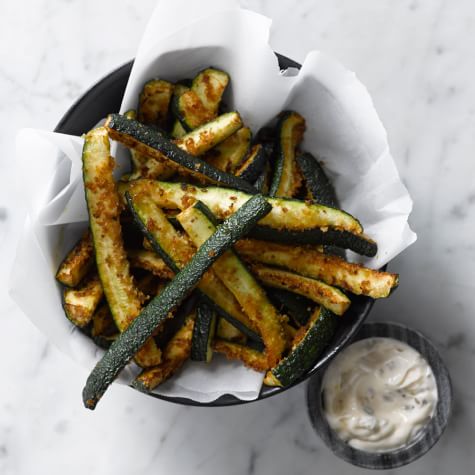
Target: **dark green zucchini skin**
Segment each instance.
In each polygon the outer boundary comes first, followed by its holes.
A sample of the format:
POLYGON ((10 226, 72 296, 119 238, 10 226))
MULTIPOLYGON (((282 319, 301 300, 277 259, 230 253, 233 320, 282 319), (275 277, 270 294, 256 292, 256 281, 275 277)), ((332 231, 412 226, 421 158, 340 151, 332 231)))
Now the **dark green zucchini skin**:
MULTIPOLYGON (((217 313, 245 335, 252 341, 253 348, 263 352, 264 346, 262 339, 259 334, 258 334, 228 313, 218 305, 204 293, 203 294, 198 288, 197 291, 200 295, 201 300, 203 301, 217 313)), ((198 201, 193 206, 201 211, 210 221, 214 226, 218 226, 219 222, 216 217, 208 207, 202 202, 198 201)))
POLYGON ((249 155, 244 162, 238 169, 235 174, 239 177, 251 183, 255 182, 263 170, 267 162, 267 155, 262 145, 258 144, 253 146, 251 150, 249 155))
MULTIPOLYGON (((150 232, 144 222, 141 220, 134 207, 133 202, 128 193, 125 196, 130 210, 136 224, 147 239, 154 250, 175 273, 180 272, 179 268, 170 256, 160 245, 160 244, 150 232)), ((263 345, 261 337, 251 329, 232 316, 205 294, 197 288, 194 293, 218 314, 234 326, 249 338, 255 342, 258 347, 263 345)), ((210 219, 216 226, 218 223, 216 218, 210 210, 202 202, 198 202, 193 205, 199 207, 210 219)), ((180 223, 175 219, 176 224, 180 223)), ((171 222, 173 221, 169 218, 171 222)))
POLYGON ((181 149, 161 132, 132 119, 128 119, 120 114, 110 114, 105 125, 108 129, 120 135, 124 135, 149 147, 156 150, 176 164, 193 172, 206 177, 210 180, 220 185, 254 194, 256 193, 255 188, 245 180, 217 169, 198 157, 193 156, 181 149))
MULTIPOLYGON (((175 95, 172 99, 170 108, 173 116, 180 124, 186 132, 192 131, 197 125, 193 126, 190 122, 191 116, 190 118, 183 103, 182 95, 175 95)), ((201 105, 198 98, 195 95, 197 103, 201 105)), ((206 118, 211 120, 211 116, 206 118)), ((190 112, 194 109, 190 108, 190 112)))
POLYGON ((315 303, 305 297, 283 289, 266 288, 266 291, 272 301, 276 303, 278 308, 282 308, 282 313, 287 313, 298 326, 302 326, 306 325, 315 306, 315 303))
POLYGON ((309 153, 304 153, 297 155, 296 159, 301 171, 312 200, 316 203, 331 207, 338 208, 339 204, 337 199, 336 192, 334 188, 317 159, 309 153))
POLYGON ((211 344, 214 336, 216 324, 216 314, 212 308, 204 301, 200 301, 197 307, 196 312, 195 325, 194 323, 190 357, 194 361, 203 361, 210 362, 212 353, 211 344))
POLYGON ((271 371, 274 378, 283 386, 288 386, 310 369, 318 357, 329 343, 334 334, 338 324, 338 316, 321 306, 320 311, 320 315, 316 321, 311 324, 304 337, 290 352, 287 357, 281 360, 271 371))
POLYGON ((311 229, 300 231, 278 230, 262 225, 258 225, 253 228, 248 236, 257 239, 292 244, 310 244, 334 246, 344 249, 348 249, 361 255, 369 257, 374 257, 377 253, 377 244, 366 236, 353 234, 346 231, 342 231, 330 228, 325 232, 318 228, 311 229))
POLYGON ((222 254, 253 227, 257 221, 270 212, 272 206, 260 195, 254 196, 218 227, 216 231, 197 251, 190 261, 175 277, 139 314, 112 345, 92 371, 87 380, 83 393, 83 401, 86 408, 94 409, 100 399, 108 387, 158 326, 167 318, 169 312, 180 304, 191 292, 202 276, 222 254))

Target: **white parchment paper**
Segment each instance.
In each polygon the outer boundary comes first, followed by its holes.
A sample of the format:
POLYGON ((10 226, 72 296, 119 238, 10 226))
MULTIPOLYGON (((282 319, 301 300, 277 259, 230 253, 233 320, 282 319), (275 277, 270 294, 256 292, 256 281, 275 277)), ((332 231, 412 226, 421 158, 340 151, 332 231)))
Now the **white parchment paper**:
MULTIPOLYGON (((233 80, 225 99, 232 108, 239 110, 245 123, 255 132, 283 109, 294 109, 306 117, 307 127, 303 148, 321 157, 334 184, 343 208, 361 220, 367 234, 378 242, 378 255, 370 260, 353 254, 349 257, 375 269, 387 263, 417 239, 406 221, 413 205, 410 196, 401 181, 389 150, 386 134, 367 91, 353 73, 325 54, 315 51, 309 53, 299 73, 282 74, 268 41, 271 22, 268 18, 240 8, 233 0, 203 0, 199 2, 177 1, 159 1, 142 38, 122 103, 121 111, 136 107, 139 92, 146 80, 157 76, 171 81, 193 76, 200 70, 210 65, 226 70, 233 80)), ((73 327, 64 317, 61 305, 61 290, 54 278, 56 267, 87 225, 87 215, 81 173, 82 138, 48 132, 26 129, 19 132, 17 138, 18 174, 31 185, 31 204, 11 276, 10 294, 22 310, 55 345, 85 367, 91 369, 102 353, 92 342, 73 327)), ((227 393, 248 400, 257 398, 263 375, 217 356, 210 365, 188 362, 179 374, 157 389, 157 393, 190 398, 204 403, 227 393)), ((132 364, 120 375, 119 382, 128 383, 138 370, 132 364)), ((119 175, 127 166, 127 158, 121 149, 116 149, 119 175)))

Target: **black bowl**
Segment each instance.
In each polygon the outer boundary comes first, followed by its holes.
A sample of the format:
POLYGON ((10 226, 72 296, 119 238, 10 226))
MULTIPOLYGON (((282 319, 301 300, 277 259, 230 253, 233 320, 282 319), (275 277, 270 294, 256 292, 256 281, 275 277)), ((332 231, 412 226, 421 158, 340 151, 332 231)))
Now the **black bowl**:
MULTIPOLYGON (((130 73, 133 60, 113 71, 85 92, 71 107, 65 114, 55 128, 55 132, 79 136, 88 131, 109 113, 118 112, 130 73)), ((371 298, 356 296, 352 300, 352 305, 341 320, 335 335, 328 347, 309 371, 290 386, 284 388, 263 386, 257 401, 283 392, 307 379, 328 363, 345 345, 355 335, 366 318, 374 302, 371 298)), ((209 403, 200 403, 186 398, 168 397, 150 393, 153 397, 180 404, 202 406, 221 406, 242 404, 254 401, 243 401, 231 395, 224 395, 209 403)), ((301 65, 290 59, 277 54, 280 69, 295 68, 300 69, 301 65)))

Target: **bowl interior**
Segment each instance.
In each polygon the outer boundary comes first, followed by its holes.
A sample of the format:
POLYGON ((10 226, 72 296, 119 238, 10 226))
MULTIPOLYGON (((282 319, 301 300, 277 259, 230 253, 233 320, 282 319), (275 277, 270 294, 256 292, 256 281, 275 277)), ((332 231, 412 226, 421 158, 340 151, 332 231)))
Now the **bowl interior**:
MULTIPOLYGON (((55 132, 79 136, 88 131, 109 113, 118 112, 130 73, 134 61, 131 61, 111 72, 88 90, 75 102, 65 114, 55 128, 55 132)), ((280 393, 302 382, 323 367, 358 331, 368 314, 374 302, 370 297, 353 296, 352 305, 341 320, 333 339, 314 365, 312 369, 291 385, 285 388, 263 386, 257 401, 280 393)), ((230 395, 224 395, 218 399, 209 403, 200 403, 189 399, 163 396, 151 393, 150 396, 180 404, 206 406, 220 406, 242 404, 254 401, 244 401, 230 395)), ((300 69, 301 65, 292 60, 281 55, 277 54, 280 68, 284 70, 290 67, 300 69)))

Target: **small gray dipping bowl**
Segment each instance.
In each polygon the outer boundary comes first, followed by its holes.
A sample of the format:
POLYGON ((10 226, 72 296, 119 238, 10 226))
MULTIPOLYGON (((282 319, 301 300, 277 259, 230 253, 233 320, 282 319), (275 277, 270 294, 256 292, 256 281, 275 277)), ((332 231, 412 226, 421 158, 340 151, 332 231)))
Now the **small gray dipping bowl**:
POLYGON ((354 465, 370 469, 389 469, 399 467, 410 463, 422 456, 438 441, 448 422, 452 407, 452 388, 449 374, 434 344, 423 335, 400 324, 375 322, 363 325, 360 331, 352 342, 371 337, 387 337, 403 341, 421 353, 428 362, 434 373, 438 391, 438 400, 434 415, 428 423, 408 445, 391 451, 378 453, 361 451, 350 446, 343 440, 329 427, 323 410, 322 383, 325 370, 318 372, 309 382, 307 388, 307 405, 311 422, 314 428, 324 442, 337 456, 354 465))

